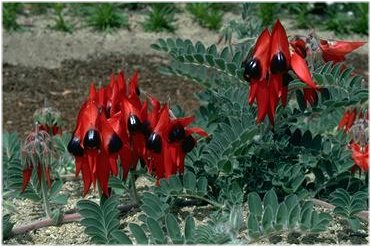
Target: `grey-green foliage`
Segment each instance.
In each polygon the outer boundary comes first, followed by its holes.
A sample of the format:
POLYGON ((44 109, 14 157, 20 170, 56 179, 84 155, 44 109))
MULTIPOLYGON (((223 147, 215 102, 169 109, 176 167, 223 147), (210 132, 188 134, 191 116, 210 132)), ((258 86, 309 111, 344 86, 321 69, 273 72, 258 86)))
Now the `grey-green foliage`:
POLYGON ((10 219, 10 215, 8 214, 4 214, 2 218, 2 230, 3 240, 8 239, 10 237, 12 229, 13 229, 14 224, 10 219))
POLYGON ((360 226, 360 221, 357 215, 360 211, 367 210, 368 204, 368 193, 364 191, 359 191, 351 195, 344 189, 338 189, 331 194, 331 203, 335 205, 333 212, 343 217, 347 220, 353 231, 357 231, 360 226))
POLYGON ((17 134, 15 133, 4 132, 2 138, 3 138, 2 143, 3 143, 2 147, 3 151, 2 159, 3 169, 3 177, 4 189, 5 191, 10 190, 20 190, 22 183, 22 176, 21 155, 20 151, 21 145, 20 140, 17 134))
POLYGON ((80 200, 77 204, 78 210, 82 217, 81 223, 85 228, 85 233, 90 236, 93 243, 100 244, 130 244, 131 242, 126 235, 126 234, 120 231, 119 228, 120 223, 118 218, 119 214, 119 210, 117 208, 119 202, 117 197, 113 196, 105 200, 104 196, 101 200, 99 205, 96 203, 89 200, 80 200))
POLYGON ((257 239, 278 231, 292 231, 315 232, 325 231, 331 219, 330 215, 326 213, 319 213, 313 209, 314 204, 310 201, 299 201, 298 197, 294 194, 288 195, 280 204, 274 191, 270 190, 265 195, 262 201, 259 195, 255 192, 248 193, 248 213, 247 225, 249 236, 253 239, 257 239))
POLYGON ((225 47, 219 52, 215 44, 207 47, 201 42, 199 41, 194 44, 191 40, 175 39, 169 38, 165 40, 160 38, 156 43, 151 45, 152 48, 169 54, 172 60, 170 66, 161 68, 161 72, 165 74, 172 74, 184 76, 197 82, 204 87, 215 87, 219 85, 234 82, 244 83, 242 76, 243 70, 241 66, 243 55, 241 51, 231 52, 229 47, 225 47))
POLYGON ((186 197, 201 197, 206 196, 207 192, 207 185, 208 185, 206 177, 202 176, 201 175, 198 179, 192 171, 188 171, 184 174, 182 179, 177 175, 173 175, 166 179, 165 178, 160 180, 160 186, 153 188, 157 195, 162 195, 166 197, 177 197, 181 196, 186 197))
POLYGON ((53 169, 58 170, 58 174, 69 173, 74 173, 75 171, 75 164, 73 156, 68 152, 67 148, 68 142, 69 142, 71 137, 71 133, 65 132, 64 131, 62 135, 57 135, 53 136, 53 147, 56 153, 57 153, 55 161, 55 163, 51 165, 53 165, 53 169))

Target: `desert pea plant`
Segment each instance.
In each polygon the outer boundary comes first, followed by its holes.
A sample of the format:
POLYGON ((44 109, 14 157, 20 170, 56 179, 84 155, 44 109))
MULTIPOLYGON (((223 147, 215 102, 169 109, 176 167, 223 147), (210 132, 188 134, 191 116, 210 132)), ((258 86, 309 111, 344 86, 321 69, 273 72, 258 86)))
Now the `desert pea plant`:
MULTIPOLYGON (((366 110, 368 102, 368 91, 363 85, 363 79, 346 62, 346 55, 366 43, 361 41, 328 40, 313 33, 303 36, 288 33, 279 19, 271 26, 265 27, 259 22, 252 24, 246 13, 249 9, 244 5, 242 19, 226 24, 220 40, 224 39, 226 46, 214 44, 206 47, 202 42, 176 38, 160 39, 150 47, 169 56, 170 64, 159 69, 163 73, 189 78, 204 89, 196 94, 201 104, 193 116, 185 116, 182 110, 160 102, 152 95, 139 88, 139 71, 127 79, 123 71, 112 75, 108 83, 97 88, 92 83, 87 98, 81 104, 74 131, 68 138, 55 138, 61 152, 69 152, 73 157, 76 177, 83 179, 82 195, 99 194, 98 200, 84 199, 79 200, 73 213, 59 216, 58 224, 79 221, 92 243, 101 244, 247 244, 269 241, 272 236, 284 233, 312 234, 325 231, 334 219, 327 213, 317 207, 329 205, 331 212, 347 219, 353 231, 357 231, 368 207, 368 114, 366 110), (134 209, 137 220, 120 225, 122 215, 134 209), (136 188, 140 177, 149 180, 144 189, 136 188), (196 213, 202 209, 202 222, 196 213), (195 206, 190 212, 181 209, 195 206)), ((3 150, 3 158, 10 165, 22 156, 11 156, 13 148, 3 150)), ((16 233, 8 216, 3 219, 6 233, 16 233)), ((27 189, 28 173, 23 172, 23 187, 27 189)), ((52 135, 54 121, 48 121, 47 131, 52 135)), ((33 165, 33 175, 36 185, 38 166, 33 165)), ((9 134, 7 142, 17 144, 16 139, 9 134)))

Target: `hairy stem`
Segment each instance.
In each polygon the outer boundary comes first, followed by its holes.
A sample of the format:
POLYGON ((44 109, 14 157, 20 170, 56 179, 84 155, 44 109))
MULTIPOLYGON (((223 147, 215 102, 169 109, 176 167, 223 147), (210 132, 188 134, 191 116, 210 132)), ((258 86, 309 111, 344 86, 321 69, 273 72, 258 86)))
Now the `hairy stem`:
POLYGON ((130 184, 132 195, 133 198, 136 203, 139 203, 140 199, 139 201, 139 195, 138 195, 135 183, 136 177, 135 179, 135 174, 131 174, 130 179, 130 184))
POLYGON ((43 199, 43 203, 47 218, 51 218, 51 213, 50 206, 48 198, 48 190, 45 178, 45 172, 43 168, 42 167, 41 184, 41 190, 43 199))
POLYGON ((177 195, 178 197, 189 198, 193 198, 205 201, 209 204, 216 207, 221 208, 225 207, 224 206, 224 205, 219 203, 215 201, 210 200, 201 196, 195 195, 184 194, 181 194, 177 195))

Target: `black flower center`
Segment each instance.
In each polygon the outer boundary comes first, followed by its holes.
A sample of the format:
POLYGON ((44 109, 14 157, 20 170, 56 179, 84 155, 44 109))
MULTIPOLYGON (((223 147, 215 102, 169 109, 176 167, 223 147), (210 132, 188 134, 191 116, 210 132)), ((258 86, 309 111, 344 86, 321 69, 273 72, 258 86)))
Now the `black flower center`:
POLYGON ((270 68, 271 73, 276 74, 282 73, 287 71, 287 61, 283 53, 282 52, 278 52, 278 53, 274 55, 271 61, 270 68))
POLYGON ((184 140, 182 142, 182 150, 186 153, 190 152, 194 148, 196 144, 196 140, 190 135, 187 135, 189 136, 186 136, 184 140))
POLYGON ((160 153, 162 148, 162 142, 161 138, 157 133, 153 132, 149 135, 149 136, 147 140, 147 148, 150 150, 154 151, 156 153, 160 153))
POLYGON ((82 156, 83 154, 83 148, 81 147, 79 138, 75 136, 73 136, 68 144, 67 148, 68 152, 69 152, 75 156, 82 156))
POLYGON ((142 124, 139 118, 135 115, 131 114, 128 119, 127 125, 128 127, 129 132, 137 132, 141 130, 142 128, 142 124))
POLYGON ((260 64, 258 60, 254 58, 246 63, 244 73, 244 78, 247 80, 253 79, 257 79, 261 77, 261 68, 260 64))
POLYGON ((98 131, 94 129, 89 129, 85 135, 84 140, 84 147, 90 149, 99 149, 101 140, 100 141, 100 136, 98 131))
POLYGON ((171 129, 171 130, 169 134, 168 139, 170 143, 177 141, 180 141, 184 139, 185 137, 185 132, 184 127, 180 124, 176 125, 171 129))
POLYGON ((108 147, 108 151, 111 153, 114 153, 119 151, 123 145, 123 144, 119 136, 115 133, 114 132, 109 141, 108 147))

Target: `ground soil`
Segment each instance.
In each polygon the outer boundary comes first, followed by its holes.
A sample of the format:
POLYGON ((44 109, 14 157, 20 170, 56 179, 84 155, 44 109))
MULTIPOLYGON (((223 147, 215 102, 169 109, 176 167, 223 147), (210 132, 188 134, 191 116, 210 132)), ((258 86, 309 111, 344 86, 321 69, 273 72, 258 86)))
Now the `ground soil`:
MULTIPOLYGON (((25 32, 3 33, 3 66, 2 83, 3 97, 2 101, 3 131, 16 131, 23 137, 33 129, 33 123, 32 116, 37 109, 43 106, 44 102, 60 111, 64 121, 64 130, 73 131, 78 111, 87 94, 91 82, 106 84, 111 73, 124 70, 128 78, 135 69, 139 69, 140 77, 139 84, 142 89, 157 97, 163 102, 170 100, 171 104, 178 104, 190 114, 197 108, 198 103, 193 94, 201 89, 191 81, 178 77, 164 76, 158 72, 158 67, 168 63, 168 59, 148 46, 159 38, 177 37, 203 41, 207 45, 215 42, 218 37, 217 33, 200 27, 194 23, 187 13, 179 14, 177 24, 178 29, 174 34, 164 33, 144 33, 139 23, 145 19, 142 13, 129 12, 130 30, 122 29, 108 33, 101 33, 85 27, 76 19, 69 17, 76 25, 75 31, 71 35, 49 29, 51 19, 50 15, 32 16, 22 16, 18 22, 25 24, 25 32)), ((41 229, 12 239, 4 243, 11 244, 89 244, 89 240, 79 222, 59 227, 52 227, 41 229)), ((305 238, 292 235, 286 236, 278 236, 274 242, 295 244, 296 243, 348 243, 368 243, 367 225, 363 225, 361 237, 352 237, 349 233, 345 224, 341 224, 337 221, 332 233, 325 237, 318 235, 305 238)), ((20 225, 42 217, 43 213, 39 205, 27 200, 14 199, 13 203, 17 207, 17 212, 12 218, 20 225)), ((368 77, 368 46, 367 45, 349 57, 349 61, 356 68, 358 72, 368 77)), ((81 198, 81 193, 72 193, 81 190, 81 182, 70 182, 65 184, 63 190, 71 192, 72 196, 67 207, 74 207, 77 199, 81 198)), ((137 217, 137 213, 133 212, 128 215, 123 224, 137 217)), ((240 17, 229 12, 225 17, 225 21, 240 17)), ((332 38, 336 37, 331 33, 321 33, 321 37, 332 38)), ((368 37, 362 36, 355 36, 348 39, 359 39, 368 41, 368 37)), ((305 30, 288 29, 303 34, 305 30)), ((196 214, 195 208, 189 208, 188 211, 196 214)), ((288 26, 292 25, 290 21, 284 21, 288 26)), ((198 207, 197 210, 205 210, 198 207)))

